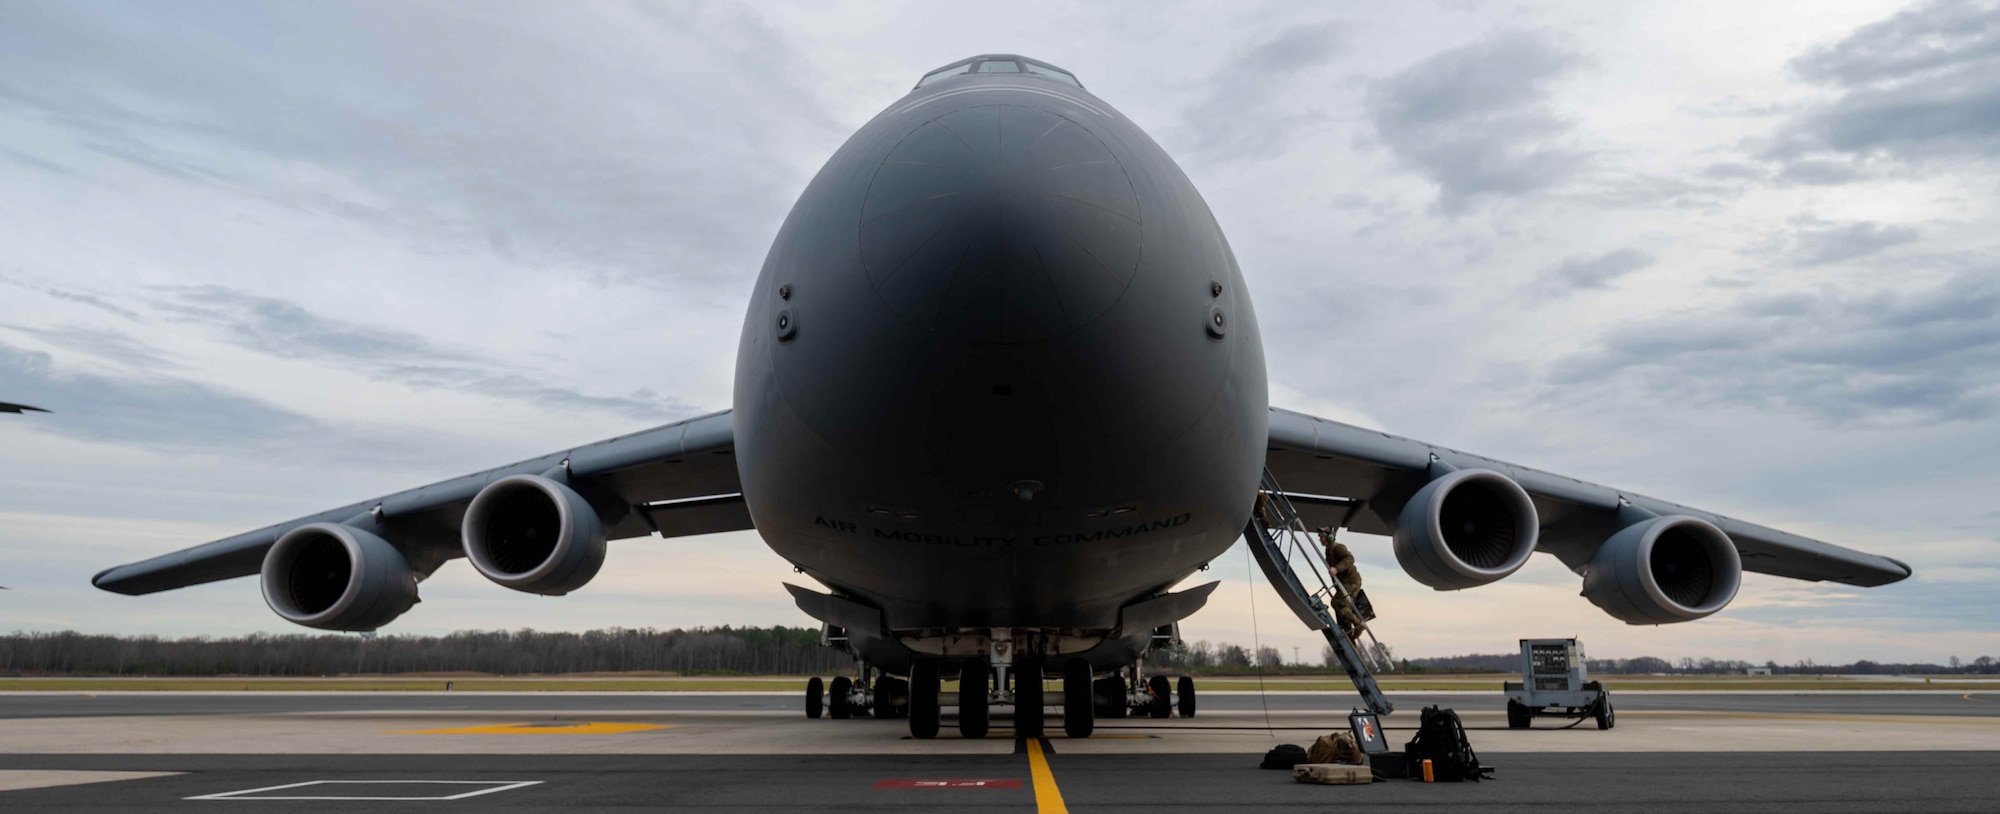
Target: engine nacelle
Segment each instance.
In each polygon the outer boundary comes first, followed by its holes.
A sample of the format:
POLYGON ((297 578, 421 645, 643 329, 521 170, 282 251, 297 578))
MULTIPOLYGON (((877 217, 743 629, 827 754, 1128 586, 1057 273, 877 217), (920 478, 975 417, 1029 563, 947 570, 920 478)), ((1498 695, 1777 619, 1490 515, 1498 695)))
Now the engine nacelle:
POLYGON ((385 540, 369 532, 337 523, 313 523, 293 529, 278 539, 266 553, 259 577, 266 604, 281 617, 300 625, 328 630, 372 631, 397 618, 418 602, 417 579, 403 554, 385 540))
POLYGON ((1419 490, 1402 509, 1393 532, 1394 551, 1400 564, 1413 579, 1437 590, 1456 590, 1488 584, 1512 574, 1522 566, 1535 549, 1539 532, 1539 517, 1526 491, 1509 477, 1488 469, 1460 469, 1438 477, 1419 490))
POLYGON ((1713 524, 1691 516, 1675 515, 1644 520, 1620 531, 1601 546, 1585 569, 1583 595, 1608 614, 1630 624, 1662 624, 1695 620, 1717 612, 1732 600, 1741 583, 1741 558, 1731 539, 1713 524))
POLYGON ((514 475, 492 482, 476 495, 463 518, 462 537, 464 552, 477 570, 493 582, 517 590, 546 595, 562 595, 581 587, 596 575, 604 562, 607 546, 602 520, 585 499, 566 485, 539 475, 514 475))

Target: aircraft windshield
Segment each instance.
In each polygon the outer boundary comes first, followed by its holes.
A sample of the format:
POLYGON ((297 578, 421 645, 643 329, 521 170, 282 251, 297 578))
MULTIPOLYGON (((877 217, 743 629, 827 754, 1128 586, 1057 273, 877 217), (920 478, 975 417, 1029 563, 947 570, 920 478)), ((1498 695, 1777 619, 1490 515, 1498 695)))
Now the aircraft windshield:
POLYGON ((916 86, 920 88, 928 86, 944 79, 971 74, 989 75, 998 74, 1024 74, 1051 80, 1074 87, 1083 87, 1072 74, 1056 67, 1024 58, 997 55, 989 57, 977 57, 961 61, 926 74, 916 86))

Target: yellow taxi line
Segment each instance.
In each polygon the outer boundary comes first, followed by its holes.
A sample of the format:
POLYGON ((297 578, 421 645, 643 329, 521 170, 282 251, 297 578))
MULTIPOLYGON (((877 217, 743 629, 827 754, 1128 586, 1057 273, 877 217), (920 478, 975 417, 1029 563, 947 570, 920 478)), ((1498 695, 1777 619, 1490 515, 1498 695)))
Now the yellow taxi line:
POLYGON ((1038 814, 1067 814, 1067 809, 1050 769, 1039 738, 1029 738, 1027 740, 1032 779, 1038 814))

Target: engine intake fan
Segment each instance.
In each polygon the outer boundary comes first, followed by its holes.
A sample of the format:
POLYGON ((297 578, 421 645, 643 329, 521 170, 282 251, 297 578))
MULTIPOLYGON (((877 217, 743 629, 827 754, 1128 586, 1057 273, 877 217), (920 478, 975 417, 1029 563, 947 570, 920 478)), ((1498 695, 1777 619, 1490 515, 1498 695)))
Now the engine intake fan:
POLYGON ((1512 479, 1490 469, 1460 469, 1434 479, 1417 492, 1402 509, 1393 532, 1393 548, 1399 563, 1413 579, 1437 590, 1456 590, 1488 584, 1516 572, 1535 550, 1539 532, 1539 516, 1526 491, 1512 479))
POLYGON ((418 602, 416 577, 403 554, 383 539, 363 529, 334 523, 313 523, 291 530, 277 540, 266 553, 259 579, 267 605, 280 616, 299 625, 322 629, 348 631, 372 631, 397 618, 418 602))
POLYGON ((1583 595, 1609 615, 1633 625, 1674 623, 1699 619, 1719 611, 1732 600, 1741 583, 1741 557, 1730 538, 1710 522, 1686 515, 1669 515, 1638 522, 1618 532, 1599 548, 1585 570, 1583 595))
POLYGON ((521 591, 546 595, 563 595, 583 586, 597 574, 605 559, 607 545, 602 520, 585 499, 568 486, 541 475, 514 475, 492 482, 476 495, 463 518, 462 541, 467 557, 481 574, 498 584, 521 591))

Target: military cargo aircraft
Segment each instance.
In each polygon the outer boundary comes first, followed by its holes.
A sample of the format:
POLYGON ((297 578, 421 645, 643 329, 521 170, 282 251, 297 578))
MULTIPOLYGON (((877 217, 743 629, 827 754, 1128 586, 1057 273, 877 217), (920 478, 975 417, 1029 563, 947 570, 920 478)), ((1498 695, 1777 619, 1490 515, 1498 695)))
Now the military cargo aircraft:
MULTIPOLYGON (((798 606, 869 667, 825 692, 814 678, 807 712, 905 717, 918 738, 940 731, 942 678, 958 676, 957 725, 967 737, 987 734, 992 703, 1012 704, 1017 734, 1040 733, 1045 676, 1061 678, 1064 728, 1087 735, 1096 716, 1168 709, 1164 676, 1139 684, 1135 663, 1202 605, 1215 584, 1168 592, 1243 536, 1266 476, 1322 511, 1315 523, 1393 537, 1396 558, 1415 581, 1440 590, 1470 589, 1505 578, 1542 550, 1581 575, 1584 595, 1610 615, 1635 625, 1690 621, 1718 612, 1736 595, 1742 571, 1874 587, 1910 576, 1903 563, 1627 492, 1271 406, 1257 320, 1230 244, 1188 177, 1146 133, 1062 69, 1035 59, 995 53, 961 60, 931 72, 844 143, 798 197, 755 280, 740 340, 731 409, 321 512, 96 574, 96 587, 134 596, 257 573, 267 605, 286 620, 323 630, 374 631, 411 609, 423 579, 460 555, 489 580, 515 590, 557 596, 586 586, 605 561, 608 540, 754 529, 771 548, 828 590, 787 585, 798 606)), ((1192 684, 1181 680, 1183 713, 1192 713, 1192 684)))

